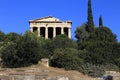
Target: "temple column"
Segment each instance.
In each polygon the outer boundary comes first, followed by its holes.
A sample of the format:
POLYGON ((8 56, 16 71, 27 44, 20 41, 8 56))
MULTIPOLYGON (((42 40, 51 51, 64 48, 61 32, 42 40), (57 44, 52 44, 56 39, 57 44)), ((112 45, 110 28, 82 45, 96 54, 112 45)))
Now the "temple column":
POLYGON ((71 38, 71 28, 68 28, 68 38, 71 38))
POLYGON ((40 27, 38 27, 37 31, 38 29, 38 36, 40 36, 40 27))
POLYGON ((33 32, 33 27, 30 27, 30 31, 33 32))
POLYGON ((61 27, 61 34, 64 34, 64 27, 61 27))
POLYGON ((48 39, 48 27, 45 27, 45 39, 48 39))
POLYGON ((57 37, 56 36, 56 27, 53 27, 53 38, 57 37))

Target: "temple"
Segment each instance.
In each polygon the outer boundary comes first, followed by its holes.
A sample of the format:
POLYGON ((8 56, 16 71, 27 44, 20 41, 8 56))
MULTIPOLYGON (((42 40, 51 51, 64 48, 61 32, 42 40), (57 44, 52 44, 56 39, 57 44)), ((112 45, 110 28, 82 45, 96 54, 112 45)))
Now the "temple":
POLYGON ((32 32, 36 32, 38 35, 39 36, 45 37, 45 39, 52 38, 56 37, 56 36, 61 34, 65 34, 69 37, 67 38, 71 38, 71 29, 72 21, 62 21, 57 18, 51 17, 53 16, 49 16, 47 17, 39 18, 34 20, 30 20, 29 22, 30 26, 30 31, 32 32))

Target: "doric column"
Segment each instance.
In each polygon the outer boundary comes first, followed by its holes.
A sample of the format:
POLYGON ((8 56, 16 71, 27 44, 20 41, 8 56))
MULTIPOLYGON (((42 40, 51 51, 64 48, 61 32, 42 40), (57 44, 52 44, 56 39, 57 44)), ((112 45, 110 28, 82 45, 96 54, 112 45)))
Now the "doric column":
POLYGON ((48 39, 48 27, 45 27, 45 39, 48 39))
POLYGON ((56 27, 53 27, 53 38, 56 37, 56 27))
POLYGON ((40 36, 40 27, 38 27, 37 31, 38 29, 38 36, 40 36))
POLYGON ((30 31, 33 32, 33 27, 30 27, 30 31))
POLYGON ((64 34, 64 27, 61 27, 61 34, 64 34))
POLYGON ((68 38, 71 38, 71 28, 68 28, 68 38))

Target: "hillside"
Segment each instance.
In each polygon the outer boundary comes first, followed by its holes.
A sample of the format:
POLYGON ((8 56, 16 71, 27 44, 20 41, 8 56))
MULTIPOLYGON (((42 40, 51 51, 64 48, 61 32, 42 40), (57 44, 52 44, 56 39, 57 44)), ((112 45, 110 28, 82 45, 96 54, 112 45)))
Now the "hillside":
POLYGON ((61 69, 50 67, 49 68, 41 66, 37 67, 39 66, 35 67, 34 65, 34 67, 24 68, 16 68, 12 69, 8 68, 10 69, 6 68, 1 68, 0 71, 0 78, 3 79, 8 80, 8 79, 12 80, 10 79, 17 80, 24 80, 22 79, 27 80, 91 80, 91 78, 78 72, 79 71, 71 71, 73 70, 69 71, 65 71, 64 69, 61 69))

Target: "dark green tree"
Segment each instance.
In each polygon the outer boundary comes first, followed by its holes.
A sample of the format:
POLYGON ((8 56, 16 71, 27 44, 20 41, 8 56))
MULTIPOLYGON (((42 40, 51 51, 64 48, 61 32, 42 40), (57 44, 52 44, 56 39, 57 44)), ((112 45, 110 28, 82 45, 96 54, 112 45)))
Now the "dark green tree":
POLYGON ((113 46, 114 59, 115 62, 114 62, 119 68, 120 70, 120 43, 115 43, 113 46))
POLYGON ((117 42, 117 39, 115 34, 107 27, 103 27, 105 26, 99 28, 95 28, 95 29, 90 36, 90 37, 89 41, 93 42, 98 41, 108 42, 112 43, 110 42, 114 43, 117 42))
POLYGON ((10 33, 6 35, 6 38, 7 42, 15 42, 20 39, 20 37, 21 35, 17 33, 13 32, 10 32, 10 33))
POLYGON ((33 64, 37 64, 40 59, 40 50, 39 37, 34 33, 32 33, 28 31, 26 32, 25 33, 22 38, 17 44, 18 48, 16 49, 18 50, 17 55, 20 59, 19 63, 20 65, 18 66, 28 66, 33 64))
POLYGON ((0 30, 0 42, 4 42, 5 40, 5 35, 6 37, 5 33, 0 30))
POLYGON ((99 20, 99 27, 103 27, 102 15, 101 17, 100 15, 99 20))
POLYGON ((92 32, 94 29, 94 23, 93 19, 92 12, 91 0, 88 0, 88 19, 87 17, 88 21, 88 32, 92 32))
POLYGON ((2 67, 10 67, 10 68, 14 66, 15 67, 19 64, 18 61, 19 59, 17 55, 16 57, 17 51, 16 49, 17 45, 13 43, 8 43, 10 44, 5 45, 0 52, 1 54, 1 56, 0 56, 2 60, 2 67))
POLYGON ((115 53, 112 52, 115 51, 116 49, 114 51, 113 47, 114 44, 117 43, 116 35, 112 33, 112 32, 109 28, 105 27, 101 27, 99 28, 95 28, 95 29, 88 38, 88 41, 87 39, 84 43, 83 41, 79 46, 79 49, 82 50, 87 50, 88 52, 84 54, 84 57, 83 57, 86 62, 96 64, 112 63, 114 63, 114 57, 115 53))
POLYGON ((1 53, 2 62, 4 67, 23 67, 28 66, 33 64, 37 64, 40 59, 40 48, 41 50, 39 42, 39 37, 33 33, 29 32, 27 32, 22 36, 20 36, 20 39, 15 42, 17 43, 11 42, 10 42, 2 48, 1 53))
POLYGON ((79 28, 78 26, 75 32, 75 36, 77 39, 77 43, 79 44, 87 40, 89 36, 89 34, 86 30, 87 28, 87 24, 82 24, 79 28))

